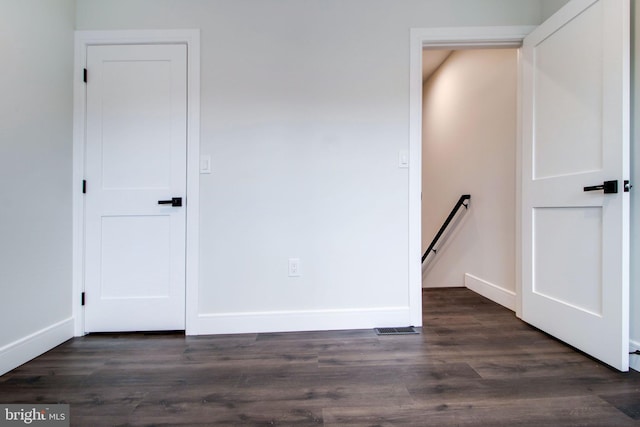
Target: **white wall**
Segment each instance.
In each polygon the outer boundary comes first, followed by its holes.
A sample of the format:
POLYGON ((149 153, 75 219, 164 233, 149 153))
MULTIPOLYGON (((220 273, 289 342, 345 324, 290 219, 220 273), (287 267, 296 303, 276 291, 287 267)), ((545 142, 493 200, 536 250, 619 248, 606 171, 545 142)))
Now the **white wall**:
POLYGON ((516 0, 458 1, 326 0, 211 0, 203 1, 149 0, 78 0, 77 27, 84 30, 166 28, 201 28, 202 41, 202 153, 213 155, 213 174, 201 177, 201 261, 199 306, 203 332, 234 332, 243 321, 242 330, 345 328, 408 323, 408 170, 398 168, 398 150, 408 149, 409 35, 410 27, 537 24, 541 13, 539 1, 516 0), (287 278, 287 258, 300 257, 302 278, 287 278))
POLYGON ((423 268, 423 287, 464 286, 466 273, 511 292, 515 291, 515 168, 517 109, 517 51, 513 49, 456 50, 424 85, 423 106, 423 224, 422 243, 424 252, 461 194, 471 194, 471 206, 467 212, 459 214, 457 224, 451 227, 447 238, 438 243, 438 253, 429 255, 423 268))
POLYGON ((3 0, 0 4, 0 53, 3 65, 0 83, 0 190, 2 197, 0 212, 0 369, 1 374, 72 336, 71 307, 71 242, 72 84, 74 0, 3 0))

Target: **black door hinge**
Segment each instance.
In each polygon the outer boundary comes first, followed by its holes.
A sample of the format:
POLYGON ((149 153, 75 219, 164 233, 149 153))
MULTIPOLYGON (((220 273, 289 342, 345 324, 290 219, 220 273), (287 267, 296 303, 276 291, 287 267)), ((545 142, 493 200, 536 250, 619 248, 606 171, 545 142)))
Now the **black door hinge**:
POLYGON ((81 295, 81 305, 84 306, 85 306, 85 292, 82 292, 81 295))
POLYGON ((83 79, 84 83, 87 83, 87 70, 85 67, 83 70, 83 79))
POLYGON ((82 193, 85 194, 86 194, 86 190, 87 186, 86 184, 86 180, 83 180, 82 183, 82 193))

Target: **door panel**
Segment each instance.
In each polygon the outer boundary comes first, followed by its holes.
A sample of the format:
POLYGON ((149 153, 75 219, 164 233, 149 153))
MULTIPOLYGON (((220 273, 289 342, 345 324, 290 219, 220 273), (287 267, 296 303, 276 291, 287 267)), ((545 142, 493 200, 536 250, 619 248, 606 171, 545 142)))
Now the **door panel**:
POLYGON ((628 370, 628 224, 629 194, 622 191, 623 181, 629 177, 628 137, 629 94, 629 0, 573 0, 524 39, 522 51, 522 122, 523 126, 522 209, 522 318, 533 325, 620 370, 628 370), (583 187, 603 184, 604 180, 618 180, 620 193, 607 195, 602 191, 585 191, 583 187))
POLYGON ((102 221, 102 279, 101 298, 106 299, 139 298, 168 298, 170 289, 171 239, 170 240, 171 219, 169 215, 159 216, 138 216, 103 216, 102 221))
POLYGON ((104 90, 102 94, 102 129, 101 136, 103 144, 103 189, 148 188, 166 188, 170 186, 171 154, 171 108, 171 62, 167 60, 159 61, 106 61, 102 63, 102 83, 104 90))
POLYGON ((580 14, 578 19, 571 20, 535 46, 535 60, 536 72, 534 76, 535 94, 536 98, 533 147, 534 161, 534 175, 536 179, 600 170, 602 166, 602 65, 603 58, 602 41, 602 6, 600 2, 596 2, 580 14))
POLYGON ((90 46, 87 51, 88 82, 87 87, 86 197, 85 332, 185 329, 185 206, 158 205, 158 201, 184 196, 186 189, 186 45, 111 45, 107 46, 90 46))
POLYGON ((598 207, 564 207, 560 208, 533 208, 534 261, 533 274, 533 293, 596 315, 602 314, 602 209, 598 207), (579 270, 565 261, 573 256, 581 261, 579 270), (555 282, 561 282, 565 286, 556 286, 555 282))

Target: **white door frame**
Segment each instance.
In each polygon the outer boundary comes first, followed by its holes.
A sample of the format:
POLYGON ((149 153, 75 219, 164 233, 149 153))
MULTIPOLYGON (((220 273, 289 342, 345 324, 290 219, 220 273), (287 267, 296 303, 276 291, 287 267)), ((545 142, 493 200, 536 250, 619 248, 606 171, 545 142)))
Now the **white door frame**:
MULTIPOLYGON (((409 151, 410 155, 409 188, 409 295, 411 318, 414 324, 421 324, 422 313, 421 294, 422 287, 421 260, 422 253, 421 230, 422 152, 422 48, 445 49, 468 49, 477 48, 520 47, 525 36, 533 30, 536 26, 495 26, 488 27, 412 28, 410 35, 410 106, 409 151)), ((521 308, 520 247, 521 150, 520 129, 520 120, 518 115, 516 159, 516 298, 516 315, 520 318, 521 308)))
MULTIPOLYGON (((196 29, 189 30, 153 30, 75 31, 74 76, 74 103, 72 209, 73 227, 72 308, 74 320, 74 336, 84 336, 84 312, 81 302, 81 295, 84 289, 84 197, 82 193, 85 165, 85 127, 86 105, 86 86, 83 80, 83 72, 86 62, 87 47, 91 45, 134 44, 187 44, 187 158, 186 221, 186 312, 186 333, 190 335, 197 334, 197 313, 199 257, 199 177, 200 119, 200 31, 196 29)), ((87 191, 91 191, 90 182, 87 191)))

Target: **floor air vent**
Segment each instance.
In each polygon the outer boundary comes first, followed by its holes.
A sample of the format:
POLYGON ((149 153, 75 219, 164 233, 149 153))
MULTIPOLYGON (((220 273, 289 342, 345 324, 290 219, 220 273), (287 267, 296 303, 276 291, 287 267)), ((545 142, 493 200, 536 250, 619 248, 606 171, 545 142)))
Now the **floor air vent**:
POLYGON ((412 327, 402 327, 380 328, 376 328, 374 329, 377 335, 397 335, 416 334, 420 333, 412 327))

